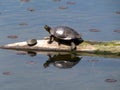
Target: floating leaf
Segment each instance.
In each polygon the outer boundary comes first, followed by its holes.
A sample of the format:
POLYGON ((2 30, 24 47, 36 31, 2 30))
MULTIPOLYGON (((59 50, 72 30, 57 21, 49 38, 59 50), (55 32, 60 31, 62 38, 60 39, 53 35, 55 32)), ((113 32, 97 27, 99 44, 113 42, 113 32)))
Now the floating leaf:
POLYGON ((95 29, 91 29, 88 31, 93 32, 101 32, 99 30, 95 29))
POLYGON ((6 36, 11 39, 15 39, 19 37, 15 35, 8 35, 10 36, 6 36))
POLYGON ((7 72, 3 72, 3 75, 9 75, 13 74, 9 71, 5 71, 7 72))
POLYGON ((120 14, 120 11, 117 11, 116 14, 120 14))
POLYGON ((117 80, 115 79, 106 79, 105 82, 112 83, 117 82, 117 80))
POLYGON ((120 33, 120 30, 114 30, 114 32, 120 33))
POLYGON ((65 3, 67 4, 74 5, 75 3, 76 2, 69 1, 65 3))
POLYGON ((27 8, 27 10, 31 12, 35 11, 35 9, 30 7, 31 8, 27 8))
POLYGON ((34 61, 30 61, 26 63, 32 65, 36 63, 34 61))
POLYGON ((55 2, 60 2, 62 0, 52 0, 55 2))
POLYGON ((28 24, 24 22, 23 22, 18 25, 22 26, 27 26, 28 24))
POLYGON ((21 0, 21 2, 30 2, 32 0, 21 0))
POLYGON ((62 10, 67 9, 69 8, 66 6, 59 6, 58 8, 62 10))

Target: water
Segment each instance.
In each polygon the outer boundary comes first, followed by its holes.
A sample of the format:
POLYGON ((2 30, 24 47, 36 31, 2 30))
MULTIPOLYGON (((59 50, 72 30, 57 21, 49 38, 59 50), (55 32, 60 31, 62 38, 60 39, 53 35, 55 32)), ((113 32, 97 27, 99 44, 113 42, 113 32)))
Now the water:
MULTIPOLYGON (((92 1, 86 0, 87 1, 79 0, 39 0, 31 0, 27 2, 23 2, 23 0, 0 0, 0 45, 21 41, 25 41, 32 38, 41 39, 49 34, 43 28, 45 24, 52 26, 65 25, 69 26, 73 28, 77 31, 81 33, 83 38, 86 40, 105 41, 120 40, 120 33, 114 30, 120 30, 120 14, 116 12, 120 12, 120 1, 116 0, 90 0, 92 1), (7 36, 17 36, 17 38, 12 39, 7 36), (91 29, 97 30, 99 32, 90 32, 91 29)), ((47 55, 49 53, 41 52, 37 54, 33 53, 30 53, 7 50, 0 50, 0 89, 3 90, 62 90, 81 90, 119 90, 120 88, 120 58, 116 58, 95 56, 88 56, 84 55, 80 56, 76 56, 68 54, 62 54, 56 53, 56 55, 52 54, 47 55), (73 62, 70 61, 74 58, 73 62), (51 59, 50 56, 51 55, 51 59)))

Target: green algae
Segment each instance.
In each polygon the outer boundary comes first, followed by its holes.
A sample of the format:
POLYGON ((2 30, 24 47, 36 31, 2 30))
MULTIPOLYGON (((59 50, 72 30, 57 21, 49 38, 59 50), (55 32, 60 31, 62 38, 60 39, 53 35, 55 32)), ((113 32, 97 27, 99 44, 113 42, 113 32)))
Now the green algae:
POLYGON ((83 46, 87 46, 90 45, 96 49, 97 50, 93 50, 92 53, 96 54, 107 55, 114 55, 112 54, 119 56, 120 56, 120 41, 116 41, 118 40, 114 41, 108 41, 104 42, 98 41, 85 41, 81 44, 79 45, 83 47, 83 46))

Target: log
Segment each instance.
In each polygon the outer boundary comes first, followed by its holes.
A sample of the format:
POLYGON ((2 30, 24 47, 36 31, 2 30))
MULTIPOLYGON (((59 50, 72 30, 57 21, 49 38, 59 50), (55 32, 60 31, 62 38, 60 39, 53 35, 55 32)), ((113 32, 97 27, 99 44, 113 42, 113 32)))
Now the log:
MULTIPOLYGON (((118 40, 114 41, 108 41, 104 42, 98 41, 85 41, 79 45, 77 46, 77 50, 74 52, 79 53, 90 53, 98 55, 116 55, 114 56, 120 57, 120 41, 118 40)), ((70 51, 70 46, 68 45, 63 45, 65 44, 58 45, 58 42, 54 41, 54 42, 50 44, 49 45, 47 41, 48 41, 47 39, 42 39, 44 40, 37 40, 37 44, 36 44, 32 46, 28 45, 28 43, 26 41, 22 42, 18 42, 5 45, 1 46, 0 47, 2 49, 20 50, 29 51, 38 51, 42 52, 40 51, 55 52, 70 52, 71 50, 70 51)))

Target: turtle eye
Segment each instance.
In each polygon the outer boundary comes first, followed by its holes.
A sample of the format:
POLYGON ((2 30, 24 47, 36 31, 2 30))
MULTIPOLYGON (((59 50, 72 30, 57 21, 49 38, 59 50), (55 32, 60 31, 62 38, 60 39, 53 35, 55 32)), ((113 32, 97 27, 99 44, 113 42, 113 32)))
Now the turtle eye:
POLYGON ((46 25, 44 27, 46 30, 50 30, 50 27, 47 25, 46 25))
POLYGON ((46 25, 44 27, 46 30, 48 26, 46 25))

